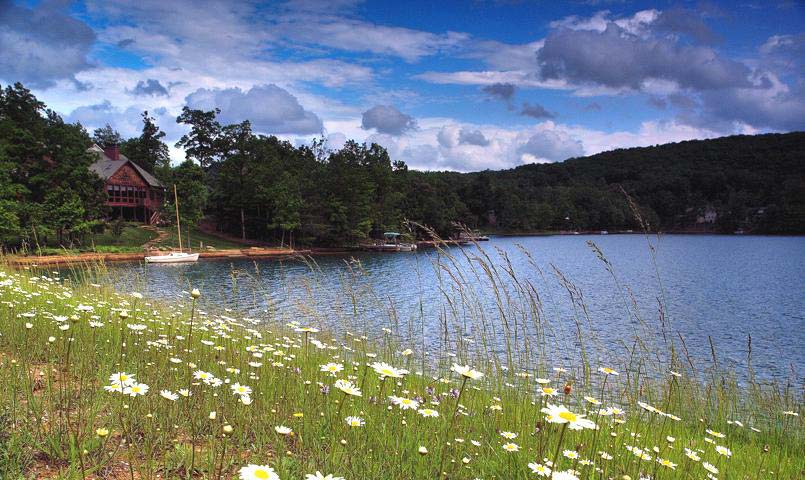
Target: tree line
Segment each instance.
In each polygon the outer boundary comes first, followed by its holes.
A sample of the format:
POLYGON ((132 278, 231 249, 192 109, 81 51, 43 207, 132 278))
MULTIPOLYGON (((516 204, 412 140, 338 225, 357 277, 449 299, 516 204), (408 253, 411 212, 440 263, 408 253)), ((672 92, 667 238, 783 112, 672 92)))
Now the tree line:
MULTIPOLYGON (((412 225, 426 225, 445 237, 455 233, 457 223, 490 232, 519 232, 651 229, 733 231, 738 229, 766 233, 805 233, 805 133, 738 136, 612 151, 552 164, 530 164, 507 170, 466 173, 416 171, 391 158, 383 146, 348 141, 343 147, 331 150, 323 139, 297 146, 278 138, 254 133, 249 122, 221 125, 218 110, 202 111, 185 107, 176 120, 188 130, 175 145, 186 152, 186 161, 172 166, 163 133, 148 112, 142 114, 143 127, 140 136, 124 139, 110 125, 89 133, 79 124, 67 124, 19 83, 0 90, 0 241, 9 246, 46 239, 54 242, 81 241, 89 232, 103 228, 107 212, 101 180, 87 168, 95 159, 86 151, 93 141, 99 145, 120 144, 121 152, 167 184, 177 186, 183 220, 192 224, 205 219, 221 231, 244 238, 280 243, 336 246, 349 245, 412 225), (702 215, 710 210, 715 218, 702 225, 702 215)), ((168 201, 164 218, 172 218, 172 199, 168 201)), ((427 235, 424 230, 412 229, 411 236, 427 235)))

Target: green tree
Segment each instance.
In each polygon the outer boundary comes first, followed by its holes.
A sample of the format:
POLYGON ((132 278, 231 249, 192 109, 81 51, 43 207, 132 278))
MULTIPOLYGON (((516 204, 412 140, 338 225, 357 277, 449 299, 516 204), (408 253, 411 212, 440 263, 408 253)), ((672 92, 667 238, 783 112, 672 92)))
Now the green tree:
POLYGON ((140 136, 125 140, 121 146, 121 151, 125 156, 162 180, 166 180, 170 173, 170 159, 168 147, 162 140, 166 134, 157 126, 153 117, 149 116, 148 111, 142 113, 143 128, 140 136))
POLYGON ((183 135, 176 144, 176 148, 184 148, 188 159, 197 161, 202 168, 209 169, 220 157, 220 145, 222 133, 222 128, 216 117, 221 109, 216 109, 209 111, 194 109, 185 106, 177 119, 177 123, 188 125, 191 129, 189 133, 183 135))
POLYGON ((122 144, 122 136, 108 123, 103 127, 93 130, 92 141, 102 148, 106 148, 112 146, 122 144))

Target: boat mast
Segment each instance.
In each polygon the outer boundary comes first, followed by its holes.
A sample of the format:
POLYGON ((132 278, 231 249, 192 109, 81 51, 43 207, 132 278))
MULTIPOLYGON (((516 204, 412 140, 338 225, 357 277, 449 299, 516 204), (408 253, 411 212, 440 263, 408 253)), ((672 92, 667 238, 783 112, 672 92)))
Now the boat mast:
POLYGON ((173 185, 174 189, 175 205, 176 211, 177 231, 178 235, 179 249, 180 254, 182 251, 181 230, 179 216, 179 211, 178 198, 176 186, 175 184, 173 185))

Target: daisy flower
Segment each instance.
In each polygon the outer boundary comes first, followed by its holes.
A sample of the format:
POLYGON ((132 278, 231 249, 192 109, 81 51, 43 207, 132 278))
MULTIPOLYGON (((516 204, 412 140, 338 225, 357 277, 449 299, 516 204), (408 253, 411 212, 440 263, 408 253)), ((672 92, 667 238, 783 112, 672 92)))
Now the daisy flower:
POLYGON ((347 395, 354 396, 362 396, 362 392, 351 382, 343 379, 340 379, 335 382, 334 386, 341 391, 347 395))
POLYGON ((376 362, 370 365, 374 370, 377 374, 384 378, 386 377, 395 378, 401 378, 405 375, 409 373, 408 370, 396 368, 386 363, 382 362, 376 362))
POLYGON ((168 400, 175 401, 179 398, 179 395, 170 391, 171 390, 160 390, 160 395, 164 398, 168 400))
POLYGON ((331 474, 325 475, 318 471, 317 470, 315 474, 306 474, 305 480, 344 480, 344 477, 338 477, 331 474))
POLYGON ((518 452, 520 448, 517 444, 513 443, 510 442, 503 445, 502 448, 506 451, 511 453, 514 452, 518 452))
POLYGON ((451 371, 459 374, 466 378, 475 380, 481 378, 484 374, 473 369, 467 365, 464 366, 454 363, 451 367, 451 371))
POLYGON ((570 412, 566 407, 559 405, 558 406, 548 403, 546 407, 542 408, 541 411, 546 414, 546 420, 550 423, 564 424, 567 423, 569 428, 573 430, 590 429, 596 429, 597 427, 593 421, 585 418, 585 415, 581 415, 570 412))
POLYGON ((239 470, 239 476, 240 480, 280 480, 280 478, 274 470, 273 468, 263 465, 256 465, 250 464, 249 466, 243 467, 239 470))
POLYGON ((361 427, 365 425, 365 421, 360 417, 354 416, 349 416, 345 418, 345 420, 346 424, 351 427, 361 427))

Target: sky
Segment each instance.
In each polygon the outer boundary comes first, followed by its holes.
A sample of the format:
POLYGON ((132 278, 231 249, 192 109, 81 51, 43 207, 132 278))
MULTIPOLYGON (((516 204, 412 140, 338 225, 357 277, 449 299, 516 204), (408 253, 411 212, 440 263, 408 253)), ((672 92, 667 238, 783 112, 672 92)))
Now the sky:
POLYGON ((165 132, 175 162, 185 157, 174 145, 187 128, 174 122, 183 107, 220 110, 223 124, 251 120, 254 132, 281 137, 299 145, 324 136, 330 148, 339 149, 347 139, 384 145, 392 157, 416 169, 471 171, 509 168, 528 163, 554 162, 607 150, 729 135, 805 130, 805 2, 768 0, 720 2, 541 1, 517 0, 416 1, 294 0, 279 2, 192 0, 146 0, 22 1, 0 0, 0 85, 21 81, 52 109, 91 130, 109 123, 126 137, 139 135, 142 111, 148 110, 165 132))

